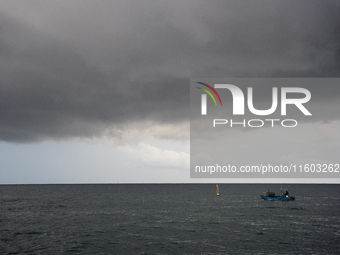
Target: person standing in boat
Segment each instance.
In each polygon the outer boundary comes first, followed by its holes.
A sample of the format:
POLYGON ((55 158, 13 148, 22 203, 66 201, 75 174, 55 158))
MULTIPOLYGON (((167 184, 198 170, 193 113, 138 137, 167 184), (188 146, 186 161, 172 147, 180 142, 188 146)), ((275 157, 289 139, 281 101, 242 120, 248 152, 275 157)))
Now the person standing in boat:
POLYGON ((281 190, 281 196, 288 196, 289 194, 288 190, 281 190))

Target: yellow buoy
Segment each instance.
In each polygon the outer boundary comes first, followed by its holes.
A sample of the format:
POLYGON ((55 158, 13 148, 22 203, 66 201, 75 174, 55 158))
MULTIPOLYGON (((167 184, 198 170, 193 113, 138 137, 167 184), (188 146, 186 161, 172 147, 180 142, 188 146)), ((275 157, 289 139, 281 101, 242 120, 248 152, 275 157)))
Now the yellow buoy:
POLYGON ((216 188, 217 188, 216 192, 217 196, 221 195, 219 193, 219 188, 217 184, 216 183, 216 188))

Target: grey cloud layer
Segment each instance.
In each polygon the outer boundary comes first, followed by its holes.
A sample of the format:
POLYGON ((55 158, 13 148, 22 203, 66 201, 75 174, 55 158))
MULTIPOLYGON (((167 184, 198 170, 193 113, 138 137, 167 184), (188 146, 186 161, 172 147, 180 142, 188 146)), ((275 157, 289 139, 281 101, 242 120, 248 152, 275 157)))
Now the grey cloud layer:
POLYGON ((85 137, 98 136, 108 128, 135 122, 152 121, 160 123, 177 123, 189 120, 189 77, 338 77, 340 68, 339 5, 337 1, 276 1, 221 1, 209 2, 196 0, 175 2, 149 1, 102 1, 98 2, 70 1, 59 2, 51 1, 10 1, 1 3, 0 30, 0 139, 7 141, 34 141, 72 137, 85 137))

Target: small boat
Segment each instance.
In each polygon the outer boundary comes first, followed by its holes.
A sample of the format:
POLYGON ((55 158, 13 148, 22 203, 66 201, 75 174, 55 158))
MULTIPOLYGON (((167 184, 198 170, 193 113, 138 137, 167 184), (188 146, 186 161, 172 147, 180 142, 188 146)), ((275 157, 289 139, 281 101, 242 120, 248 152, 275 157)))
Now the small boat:
POLYGON ((219 188, 217 184, 216 187, 217 188, 216 191, 217 196, 221 195, 219 193, 219 188))
POLYGON ((289 195, 289 190, 281 188, 281 195, 276 197, 274 192, 267 191, 262 193, 262 195, 260 195, 261 199, 266 200, 273 200, 290 201, 294 201, 295 199, 295 197, 289 195))

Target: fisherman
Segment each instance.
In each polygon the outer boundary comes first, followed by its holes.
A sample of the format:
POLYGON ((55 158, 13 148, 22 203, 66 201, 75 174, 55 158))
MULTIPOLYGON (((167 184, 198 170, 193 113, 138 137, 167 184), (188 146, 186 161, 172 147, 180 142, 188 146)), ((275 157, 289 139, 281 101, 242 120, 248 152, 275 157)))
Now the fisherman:
POLYGON ((281 196, 288 196, 289 193, 288 190, 282 190, 281 188, 281 196))

